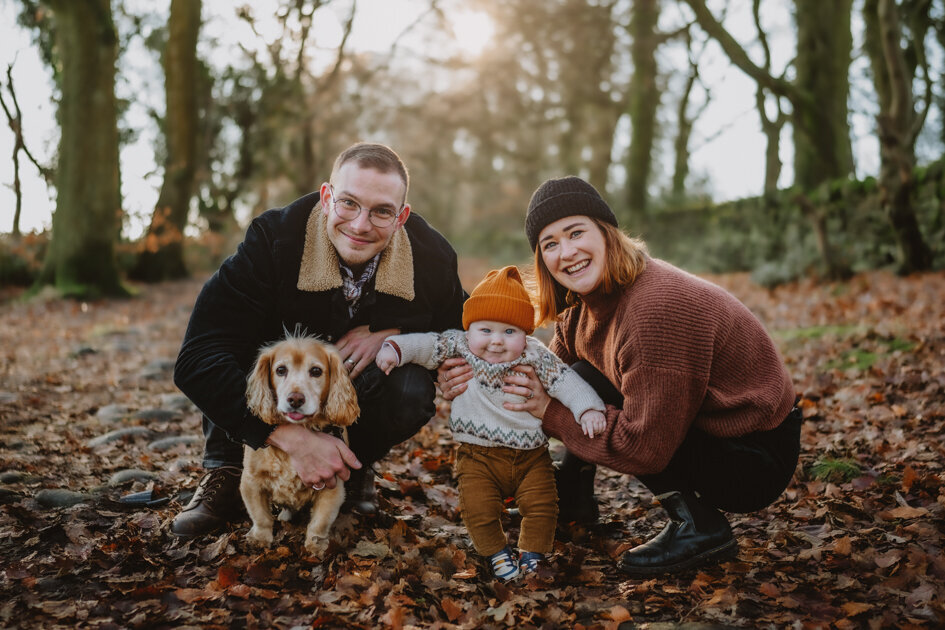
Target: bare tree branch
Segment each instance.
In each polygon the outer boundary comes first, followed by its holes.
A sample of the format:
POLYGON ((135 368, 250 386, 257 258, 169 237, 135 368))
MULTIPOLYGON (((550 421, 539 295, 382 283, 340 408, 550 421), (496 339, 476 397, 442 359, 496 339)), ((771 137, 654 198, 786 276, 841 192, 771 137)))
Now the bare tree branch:
POLYGON ((716 19, 706 5, 705 0, 685 0, 686 4, 692 9, 700 26, 714 39, 719 43, 732 63, 752 78, 760 85, 796 103, 812 100, 812 97, 806 95, 790 82, 780 77, 775 77, 769 72, 755 64, 745 51, 744 47, 725 29, 721 22, 716 19))
POLYGON ((340 73, 341 67, 346 56, 347 49, 346 45, 352 31, 354 18, 355 18, 357 7, 357 0, 353 0, 348 17, 343 28, 343 32, 342 39, 337 49, 337 56, 333 67, 329 74, 325 77, 321 87, 322 90, 326 89, 333 85, 340 73))
MULTIPOLYGON (((23 138, 22 127, 22 115, 14 87, 12 75, 13 63, 9 64, 6 72, 8 80, 6 87, 10 94, 15 113, 12 117, 5 101, 3 104, 4 111, 7 116, 9 125, 16 137, 17 146, 22 150, 37 169, 48 185, 53 184, 54 170, 47 166, 40 164, 30 151, 23 138)), ((0 91, 0 100, 2 100, 2 91, 0 91)))

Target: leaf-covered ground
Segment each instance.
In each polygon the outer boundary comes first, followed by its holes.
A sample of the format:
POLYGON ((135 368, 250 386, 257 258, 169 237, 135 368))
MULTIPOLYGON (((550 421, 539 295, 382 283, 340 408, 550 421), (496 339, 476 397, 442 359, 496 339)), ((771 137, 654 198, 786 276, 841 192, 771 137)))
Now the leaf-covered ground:
POLYGON ((785 628, 929 628, 945 626, 945 446, 945 273, 902 278, 876 271, 836 284, 799 283, 768 291, 752 285, 743 274, 711 278, 739 296, 775 334, 803 400, 802 453, 795 480, 780 500, 760 513, 730 516, 741 546, 736 561, 663 579, 626 579, 614 569, 614 558, 662 528, 663 513, 633 478, 601 470, 597 483, 604 518, 591 530, 561 528, 552 562, 556 574, 505 586, 490 579, 465 539, 450 471, 452 444, 441 417, 433 420, 415 439, 395 450, 379 468, 382 515, 370 520, 343 515, 335 525, 333 542, 324 559, 305 555, 300 525, 283 526, 272 549, 261 551, 244 542, 247 523, 193 542, 170 537, 167 526, 200 475, 199 415, 174 390, 169 374, 199 281, 143 287, 135 300, 89 302, 33 301, 0 303, 0 626, 34 628, 239 627, 432 627, 663 628, 674 624, 785 628), (169 503, 131 509, 116 499, 145 489, 169 503))

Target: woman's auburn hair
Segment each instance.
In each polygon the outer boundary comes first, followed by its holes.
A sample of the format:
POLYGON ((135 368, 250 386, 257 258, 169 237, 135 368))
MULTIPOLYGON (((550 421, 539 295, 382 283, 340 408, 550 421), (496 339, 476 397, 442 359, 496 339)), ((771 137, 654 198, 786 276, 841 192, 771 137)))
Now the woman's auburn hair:
MULTIPOLYGON (((631 237, 617 227, 593 217, 588 217, 601 231, 604 237, 607 257, 605 263, 601 287, 606 294, 630 285, 645 268, 647 255, 647 246, 642 240, 631 237)), ((562 311, 578 302, 579 297, 571 291, 566 289, 554 279, 544 262, 540 246, 535 249, 534 262, 534 279, 529 284, 538 307, 536 327, 555 321, 562 311)))

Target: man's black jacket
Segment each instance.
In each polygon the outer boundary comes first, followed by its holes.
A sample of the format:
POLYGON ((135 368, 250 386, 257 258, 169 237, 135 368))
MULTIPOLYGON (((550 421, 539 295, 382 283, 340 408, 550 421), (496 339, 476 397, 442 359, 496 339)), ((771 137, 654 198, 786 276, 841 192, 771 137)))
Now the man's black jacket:
POLYGON ((466 297, 457 274, 457 256, 445 238, 414 213, 395 234, 381 258, 375 278, 364 287, 358 312, 351 319, 343 295, 337 255, 327 236, 317 191, 283 208, 268 211, 254 219, 238 249, 206 283, 196 301, 175 367, 174 382, 214 424, 223 429, 232 439, 258 449, 274 428, 247 411, 245 395, 246 378, 262 346, 297 330, 334 342, 351 328, 366 324, 373 330, 396 328, 404 332, 438 331, 461 327, 463 302, 466 297))

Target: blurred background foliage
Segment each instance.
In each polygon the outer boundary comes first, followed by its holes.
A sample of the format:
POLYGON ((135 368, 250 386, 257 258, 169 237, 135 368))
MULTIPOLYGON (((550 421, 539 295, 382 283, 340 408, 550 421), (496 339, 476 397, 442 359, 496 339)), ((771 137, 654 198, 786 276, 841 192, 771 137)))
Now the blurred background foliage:
MULTIPOLYGON (((358 140, 385 142, 400 152, 412 174, 410 200, 414 208, 452 241, 460 254, 500 264, 527 262, 530 252, 521 227, 530 193, 546 178, 574 174, 584 177, 605 194, 626 230, 647 240, 652 254, 694 271, 751 270, 759 283, 774 284, 809 274, 833 279, 868 268, 891 267, 906 273, 945 265, 945 125, 945 9, 941 0, 600 0, 410 0, 410 18, 382 51, 358 48, 352 35, 360 14, 378 7, 367 0, 285 0, 247 3, 111 0, 0 0, 17 8, 18 24, 4 27, 28 30, 52 78, 60 139, 57 154, 38 161, 25 140, 30 117, 21 113, 10 68, 0 91, 13 145, 15 207, 12 231, 0 236, 0 284, 52 284, 64 295, 123 294, 125 278, 154 282, 212 269, 234 249, 249 218, 311 191, 327 178, 336 153, 358 140), (700 128, 700 117, 727 89, 704 80, 711 51, 751 79, 755 95, 735 106, 755 115, 765 138, 756 198, 717 200, 706 174, 692 168, 692 150, 724 130, 700 128), (155 135, 152 158, 161 186, 151 217, 124 213, 122 148, 149 129, 155 135), (49 231, 21 236, 21 171, 39 171, 58 200, 49 231), (855 112, 870 121, 871 144, 859 143, 849 121, 855 112), (148 120, 133 119, 126 113, 136 100, 147 103, 148 120), (244 34, 233 43, 217 26, 221 21, 244 34), (875 176, 862 177, 866 162, 880 165, 875 176), (737 32, 729 28, 736 13, 744 18, 737 32)), ((746 148, 731 143, 718 152, 720 161, 746 148)))

